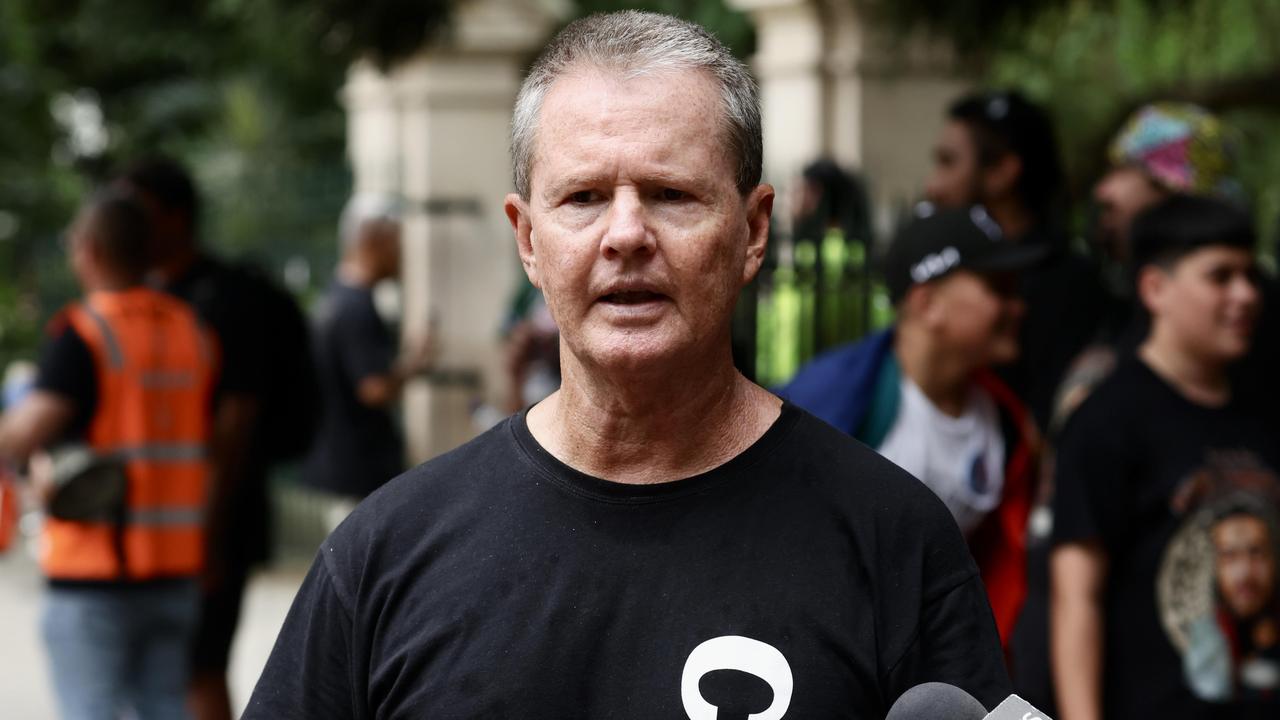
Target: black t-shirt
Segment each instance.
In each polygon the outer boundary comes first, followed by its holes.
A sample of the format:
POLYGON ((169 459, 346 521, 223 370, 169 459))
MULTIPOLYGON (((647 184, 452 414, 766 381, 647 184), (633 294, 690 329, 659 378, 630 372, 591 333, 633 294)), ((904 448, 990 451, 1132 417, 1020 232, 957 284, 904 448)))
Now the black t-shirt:
POLYGON ((369 498, 324 544, 292 607, 244 717, 249 718, 677 718, 746 716, 773 708, 774 718, 883 718, 898 695, 916 684, 935 680, 960 686, 991 707, 1010 691, 994 623, 975 565, 949 512, 925 486, 848 436, 788 404, 774 425, 746 451, 712 471, 684 480, 642 487, 608 482, 574 471, 539 447, 519 414, 465 445, 400 477, 369 498))
POLYGON ((59 314, 48 325, 38 360, 34 388, 59 395, 71 402, 75 409, 72 421, 63 433, 60 441, 81 441, 87 433, 97 406, 97 375, 92 351, 63 314, 59 314))
POLYGON ((1062 379, 1071 363, 1085 346, 1096 337, 1110 302, 1094 264, 1083 256, 1069 250, 1046 229, 1041 228, 1029 233, 1020 242, 1049 245, 1054 250, 1042 263, 1021 273, 1020 294, 1027 307, 1020 330, 1020 356, 1014 364, 1000 369, 1000 374, 1027 405, 1041 430, 1047 428, 1052 415, 1054 398, 1062 379))
MULTIPOLYGON (((1247 710, 1225 703, 1203 703, 1191 687, 1214 679, 1193 667, 1205 660, 1210 646, 1192 640, 1221 607, 1216 598, 1215 557, 1210 532, 1221 509, 1242 497, 1253 498, 1273 516, 1280 487, 1275 471, 1280 465, 1274 431, 1234 403, 1222 408, 1203 407, 1187 400, 1138 359, 1130 355, 1086 401, 1066 424, 1058 451, 1054 513, 1054 544, 1098 539, 1109 557, 1104 606, 1104 716, 1109 717, 1153 717, 1168 718, 1245 717, 1247 710)), ((1239 667, 1233 667, 1233 677, 1239 682, 1239 667)), ((1241 659, 1218 658, 1232 665, 1241 659)))
MULTIPOLYGON (((161 289, 187 302, 216 337, 220 351, 220 369, 214 396, 220 398, 232 395, 252 396, 260 402, 267 392, 270 343, 267 318, 258 306, 259 294, 252 277, 246 272, 208 256, 201 256, 183 275, 161 289)), ((234 563, 241 564, 265 560, 270 554, 270 515, 268 489, 268 460, 262 447, 252 447, 234 496, 229 500, 237 520, 228 527, 228 536, 219 543, 225 556, 234 563)), ((263 433, 255 431, 253 437, 258 440, 263 433)))
POLYGON ((257 396, 263 393, 267 380, 267 361, 263 354, 267 329, 255 302, 255 289, 244 273, 211 257, 201 255, 184 274, 161 289, 184 300, 193 307, 201 321, 211 329, 219 343, 221 362, 216 394, 247 394, 257 396))
POLYGON ((390 374, 395 359, 396 341, 376 310, 371 289, 351 286, 335 280, 331 285, 319 311, 314 334, 316 367, 324 397, 322 421, 304 468, 303 477, 308 484, 343 494, 364 497, 404 470, 402 442, 389 407, 371 407, 358 400, 357 389, 361 379, 390 374))

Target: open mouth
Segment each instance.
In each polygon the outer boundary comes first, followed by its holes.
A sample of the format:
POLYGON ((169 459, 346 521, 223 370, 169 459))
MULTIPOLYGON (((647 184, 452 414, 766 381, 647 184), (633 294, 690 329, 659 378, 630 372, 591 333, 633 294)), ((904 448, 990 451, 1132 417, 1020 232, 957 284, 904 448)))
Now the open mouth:
POLYGON ((603 302, 621 305, 634 305, 641 304, 663 300, 666 296, 656 292, 641 290, 629 290, 611 293, 604 295, 599 299, 603 302))

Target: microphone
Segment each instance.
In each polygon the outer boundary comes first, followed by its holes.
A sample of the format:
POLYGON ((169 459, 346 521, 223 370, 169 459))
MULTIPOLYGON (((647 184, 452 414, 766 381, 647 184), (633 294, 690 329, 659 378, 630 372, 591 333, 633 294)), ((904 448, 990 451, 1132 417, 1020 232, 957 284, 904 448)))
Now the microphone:
POLYGON ((1010 695, 988 714, 982 704, 965 691, 947 683, 932 682, 915 686, 899 697, 886 716, 886 720, 1053 720, 1047 715, 1016 695, 1010 695))
POLYGON ((912 687, 897 699, 886 716, 886 720, 985 720, 987 715, 985 707, 967 692, 953 685, 937 682, 929 682, 912 687))

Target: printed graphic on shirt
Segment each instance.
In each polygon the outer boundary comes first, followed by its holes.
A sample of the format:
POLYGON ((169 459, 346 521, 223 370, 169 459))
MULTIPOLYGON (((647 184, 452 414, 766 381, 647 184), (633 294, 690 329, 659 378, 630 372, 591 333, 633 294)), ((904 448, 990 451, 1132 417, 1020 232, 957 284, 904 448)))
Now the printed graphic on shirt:
POLYGON ((722 636, 701 643, 689 655, 682 673, 681 692, 684 709, 690 720, 781 720, 790 706, 793 687, 791 667, 781 652, 769 644, 741 636, 722 636))
POLYGON ((1186 520, 1167 547, 1158 577, 1157 598, 1162 623, 1174 647, 1181 653, 1186 684, 1199 699, 1220 703, 1243 701, 1280 707, 1280 596, 1277 592, 1277 560, 1280 556, 1280 479, 1248 451, 1211 452, 1207 463, 1184 482, 1171 499, 1171 510, 1186 520))

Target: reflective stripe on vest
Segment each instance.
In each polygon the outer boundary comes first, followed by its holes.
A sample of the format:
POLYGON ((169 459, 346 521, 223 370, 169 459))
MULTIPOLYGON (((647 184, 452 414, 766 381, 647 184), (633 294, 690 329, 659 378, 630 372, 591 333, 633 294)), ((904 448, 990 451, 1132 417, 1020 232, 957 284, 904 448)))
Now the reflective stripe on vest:
POLYGON ((196 575, 204 563, 204 521, 207 508, 209 409, 213 372, 205 336, 192 311, 179 301, 143 287, 118 292, 96 293, 67 312, 71 325, 92 352, 98 380, 97 406, 88 433, 88 443, 96 452, 122 460, 129 483, 121 528, 109 523, 83 523, 50 519, 44 528, 42 565, 47 575, 55 579, 100 580, 131 580, 196 575))

